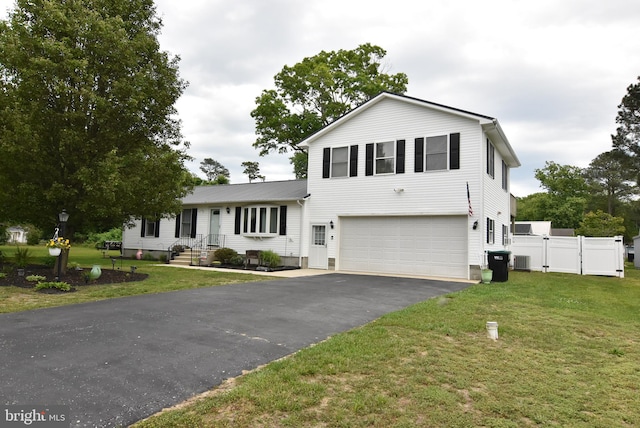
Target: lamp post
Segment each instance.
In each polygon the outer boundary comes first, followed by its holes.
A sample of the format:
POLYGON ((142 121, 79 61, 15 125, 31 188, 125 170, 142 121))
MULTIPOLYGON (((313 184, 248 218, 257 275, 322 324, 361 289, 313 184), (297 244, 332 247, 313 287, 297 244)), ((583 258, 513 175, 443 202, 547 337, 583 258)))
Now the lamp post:
MULTIPOLYGON (((65 237, 65 227, 69 217, 69 215, 64 208, 61 213, 58 214, 60 235, 61 237, 65 237)), ((65 252, 61 252, 58 256, 58 267, 57 272, 56 281, 59 281, 61 274, 61 268, 63 253, 65 252)))

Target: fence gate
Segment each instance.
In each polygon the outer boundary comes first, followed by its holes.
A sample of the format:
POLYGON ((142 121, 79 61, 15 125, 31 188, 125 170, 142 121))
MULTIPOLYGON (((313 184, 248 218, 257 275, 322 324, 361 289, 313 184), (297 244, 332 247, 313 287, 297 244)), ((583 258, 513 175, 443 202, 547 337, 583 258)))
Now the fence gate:
POLYGON ((511 251, 513 255, 515 268, 548 272, 557 272, 590 275, 599 275, 624 277, 624 249, 622 236, 601 238, 579 236, 575 237, 521 236, 512 236, 511 251), (524 259, 527 263, 521 263, 524 259))

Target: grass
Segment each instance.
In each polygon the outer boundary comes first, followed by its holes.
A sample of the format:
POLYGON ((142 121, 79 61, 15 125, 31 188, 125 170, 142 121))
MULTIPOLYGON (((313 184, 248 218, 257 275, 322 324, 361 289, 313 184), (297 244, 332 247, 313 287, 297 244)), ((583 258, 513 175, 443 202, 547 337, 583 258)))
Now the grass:
MULTIPOLYGON (((125 272, 130 272, 130 266, 137 266, 136 273, 149 273, 148 279, 140 282, 130 282, 108 285, 93 285, 89 287, 79 287, 77 292, 66 294, 45 294, 39 293, 34 290, 10 286, 6 287, 0 287, 0 313, 14 312, 86 302, 142 294, 165 292, 185 289, 271 279, 270 277, 233 273, 225 273, 202 270, 188 270, 158 266, 158 261, 123 259, 122 264, 117 260, 115 267, 120 268, 125 272)), ((102 252, 90 247, 73 246, 70 252, 69 264, 76 263, 81 267, 88 268, 96 264, 101 265, 103 270, 113 268, 111 260, 102 256, 102 252)), ((42 263, 53 258, 48 255, 48 250, 43 246, 20 246, 21 249, 29 248, 31 263, 42 263)), ((6 259, 12 261, 17 247, 13 246, 0 246, 0 250, 6 259)), ((117 256, 119 252, 111 250, 110 255, 117 256)), ((64 281, 63 275, 60 281, 64 281)))
POLYGON ((640 426, 640 273, 628 266, 625 279, 577 275, 510 272, 508 282, 473 286, 461 292, 424 302, 385 316, 365 326, 333 337, 319 344, 226 383, 193 402, 136 424, 136 428, 163 427, 516 427, 530 426, 613 427, 640 426), (488 340, 485 326, 487 321, 498 321, 500 340, 488 340))

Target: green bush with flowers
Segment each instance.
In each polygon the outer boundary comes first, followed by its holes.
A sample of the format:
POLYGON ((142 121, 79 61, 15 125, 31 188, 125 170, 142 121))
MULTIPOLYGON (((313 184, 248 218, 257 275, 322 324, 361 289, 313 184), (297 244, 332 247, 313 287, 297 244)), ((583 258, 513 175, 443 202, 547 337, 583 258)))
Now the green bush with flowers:
POLYGON ((68 239, 64 239, 63 237, 57 237, 59 238, 49 240, 46 245, 47 248, 59 248, 63 250, 67 250, 71 248, 70 243, 68 239))

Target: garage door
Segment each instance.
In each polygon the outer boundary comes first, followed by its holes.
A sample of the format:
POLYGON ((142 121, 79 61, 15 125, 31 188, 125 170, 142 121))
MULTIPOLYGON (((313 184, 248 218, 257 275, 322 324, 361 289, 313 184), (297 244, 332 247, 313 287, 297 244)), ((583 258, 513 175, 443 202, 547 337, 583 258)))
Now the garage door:
POLYGON ((368 272, 461 278, 468 278, 467 245, 467 216, 423 216, 401 217, 375 217, 344 217, 340 219, 340 237, 339 270, 345 271, 368 272))

